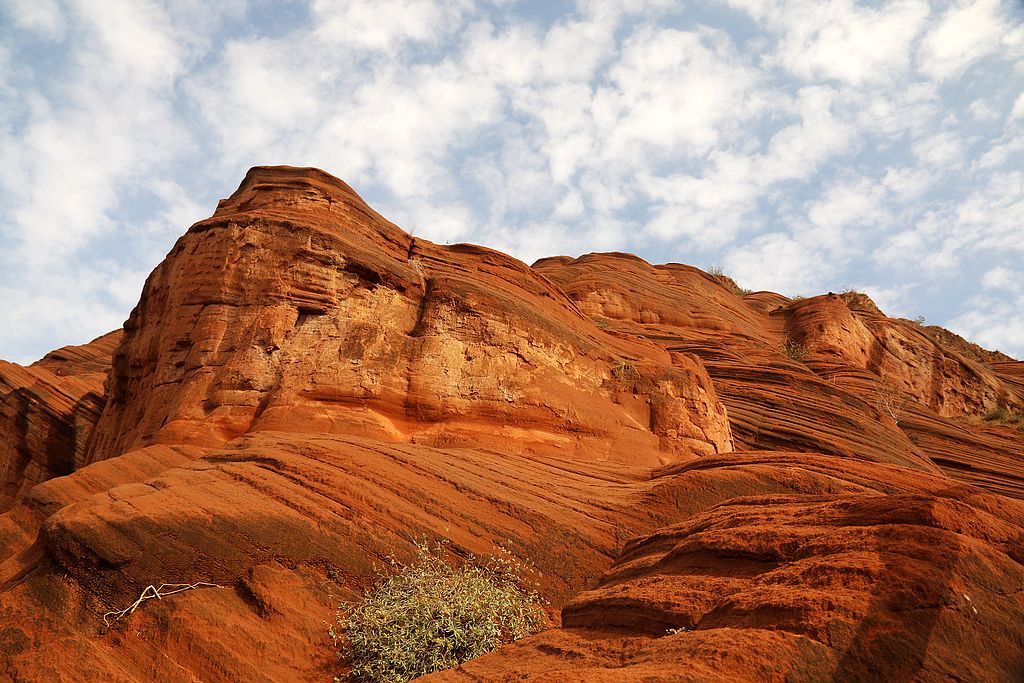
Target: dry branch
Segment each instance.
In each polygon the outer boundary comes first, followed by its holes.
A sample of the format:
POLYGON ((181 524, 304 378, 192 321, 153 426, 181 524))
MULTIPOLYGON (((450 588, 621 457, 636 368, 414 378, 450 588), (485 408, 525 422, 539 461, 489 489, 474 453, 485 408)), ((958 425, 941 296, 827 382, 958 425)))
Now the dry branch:
POLYGON ((900 416, 901 417, 910 399, 899 388, 889 383, 885 382, 877 385, 876 389, 875 398, 876 406, 880 412, 889 415, 898 425, 900 416))
POLYGON ((158 587, 151 585, 147 586, 142 592, 137 600, 128 607, 121 610, 108 612, 103 615, 103 619, 106 626, 110 626, 109 617, 113 616, 115 622, 122 617, 129 615, 135 611, 144 601, 152 598, 161 599, 169 595, 200 587, 222 587, 217 584, 205 582, 198 582, 191 584, 162 584, 158 587))

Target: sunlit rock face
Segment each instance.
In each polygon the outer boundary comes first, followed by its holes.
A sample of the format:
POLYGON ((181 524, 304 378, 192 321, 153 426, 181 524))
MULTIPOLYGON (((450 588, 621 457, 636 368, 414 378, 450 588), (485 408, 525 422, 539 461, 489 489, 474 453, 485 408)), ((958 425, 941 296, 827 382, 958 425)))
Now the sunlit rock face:
POLYGON ((255 168, 212 218, 194 225, 149 278, 140 302, 125 325, 125 338, 114 359, 109 406, 100 421, 88 461, 100 460, 152 443, 222 444, 244 433, 267 430, 350 434, 438 445, 498 445, 519 452, 556 452, 572 457, 654 463, 732 449, 727 416, 698 360, 673 358, 654 343, 602 333, 554 284, 511 257, 471 244, 443 247, 412 237, 374 213, 346 184, 315 169, 255 168))

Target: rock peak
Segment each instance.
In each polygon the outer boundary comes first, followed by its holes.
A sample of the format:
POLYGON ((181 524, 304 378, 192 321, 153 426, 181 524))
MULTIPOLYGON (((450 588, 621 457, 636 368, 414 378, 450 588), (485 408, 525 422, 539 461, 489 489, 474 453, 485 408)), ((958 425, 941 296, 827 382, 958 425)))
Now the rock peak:
POLYGON ((329 203, 355 201, 365 205, 363 201, 347 183, 318 168, 310 167, 275 166, 256 166, 249 169, 236 191, 229 198, 219 201, 217 214, 242 211, 257 207, 266 207, 291 199, 320 200, 329 203))

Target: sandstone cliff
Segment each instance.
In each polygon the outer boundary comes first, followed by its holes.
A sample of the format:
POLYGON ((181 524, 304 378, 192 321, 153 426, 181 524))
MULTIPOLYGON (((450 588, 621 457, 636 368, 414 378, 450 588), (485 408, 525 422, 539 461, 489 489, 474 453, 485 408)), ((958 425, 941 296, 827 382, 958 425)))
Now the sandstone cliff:
POLYGON ((329 680, 339 669, 325 627, 339 601, 358 595, 390 554, 407 555, 415 538, 447 539, 454 554, 486 553, 498 542, 537 567, 556 627, 436 677, 443 679, 645 680, 1020 679, 1024 665, 1024 433, 981 419, 996 409, 1024 410, 1024 363, 981 353, 952 335, 886 317, 863 296, 827 295, 794 302, 768 291, 743 295, 720 279, 683 264, 652 265, 626 253, 549 258, 529 267, 503 254, 471 245, 440 246, 414 238, 376 214, 344 183, 316 169, 254 168, 212 217, 191 227, 149 278, 123 332, 51 354, 30 368, 0 363, 0 417, 5 513, 0 516, 0 679, 43 681, 329 680), (130 604, 147 584, 216 583, 152 602, 108 628, 102 615, 130 604))

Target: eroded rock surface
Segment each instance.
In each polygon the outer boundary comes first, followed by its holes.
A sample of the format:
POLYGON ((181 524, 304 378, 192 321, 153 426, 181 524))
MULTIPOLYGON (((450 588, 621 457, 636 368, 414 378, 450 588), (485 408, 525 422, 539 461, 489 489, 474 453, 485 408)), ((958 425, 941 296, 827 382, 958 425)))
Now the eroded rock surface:
POLYGON ((996 406, 1019 411, 1024 395, 1024 364, 881 313, 867 297, 850 293, 793 301, 769 292, 745 293, 728 280, 679 264, 655 266, 624 253, 549 258, 529 267, 503 254, 470 245, 441 246, 413 238, 372 211, 346 184, 316 169, 255 168, 212 217, 190 228, 150 277, 123 333, 55 352, 29 368, 0 363, 0 427, 6 512, 0 516, 0 681, 323 681, 340 672, 326 627, 339 603, 358 597, 392 556, 410 557, 415 540, 445 540, 454 560, 502 546, 536 567, 553 628, 435 677, 441 680, 1021 680, 1024 667, 1024 433, 981 419, 996 406), (107 626, 150 585, 213 583, 153 601, 107 626))

